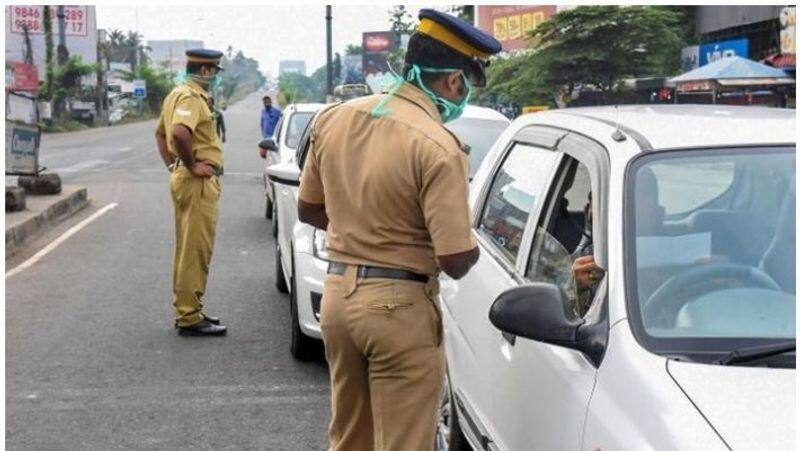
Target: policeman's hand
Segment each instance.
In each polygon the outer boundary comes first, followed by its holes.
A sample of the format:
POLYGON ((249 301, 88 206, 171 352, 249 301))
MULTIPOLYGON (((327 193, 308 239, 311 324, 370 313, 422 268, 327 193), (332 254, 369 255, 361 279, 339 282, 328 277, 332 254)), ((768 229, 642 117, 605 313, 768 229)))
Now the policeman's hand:
POLYGON ((578 289, 586 289, 591 287, 595 283, 600 280, 601 274, 600 275, 601 268, 596 263, 592 255, 588 255, 577 258, 573 263, 572 267, 578 289))
POLYGON ((200 162, 196 162, 191 170, 192 174, 198 177, 210 177, 216 174, 212 166, 205 163, 200 162))
POLYGON ((266 153, 267 153, 266 149, 260 148, 259 149, 259 155, 260 155, 262 159, 266 159, 266 153))

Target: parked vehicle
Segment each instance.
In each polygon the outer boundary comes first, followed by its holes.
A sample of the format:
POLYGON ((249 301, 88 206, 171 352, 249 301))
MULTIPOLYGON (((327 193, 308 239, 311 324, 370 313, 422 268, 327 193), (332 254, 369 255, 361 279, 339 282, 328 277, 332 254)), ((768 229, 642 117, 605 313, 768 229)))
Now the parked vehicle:
MULTIPOLYGON (((267 177, 266 168, 274 164, 287 162, 294 155, 300 136, 314 113, 325 104, 307 103, 305 104, 291 104, 286 107, 281 118, 276 126, 274 141, 278 150, 266 152, 263 180, 265 189, 265 219, 273 219, 275 208, 275 186, 267 177)), ((273 236, 277 236, 277 224, 273 222, 272 230, 273 236)))
MULTIPOLYGON (((328 263, 326 248, 325 232, 297 220, 297 188, 299 176, 306 159, 310 127, 308 127, 301 138, 294 158, 288 162, 268 168, 269 177, 281 184, 277 191, 278 197, 276 220, 278 225, 276 256, 276 280, 279 288, 287 287, 290 294, 291 316, 291 352, 297 359, 306 359, 312 356, 321 336, 319 316, 323 285, 328 263)), ((463 143, 470 145, 471 174, 478 165, 496 139, 509 123, 504 116, 488 108, 467 106, 461 118, 446 125, 463 143)))
POLYGON ((439 417, 437 444, 438 450, 485 450, 792 449, 795 435, 795 186, 796 116, 793 110, 695 105, 669 105, 563 109, 521 116, 503 133, 474 176, 470 197, 481 258, 468 274, 458 281, 441 278, 441 301, 448 371, 439 417), (577 255, 591 255, 603 271, 592 272, 595 282, 579 287, 572 266, 577 255))

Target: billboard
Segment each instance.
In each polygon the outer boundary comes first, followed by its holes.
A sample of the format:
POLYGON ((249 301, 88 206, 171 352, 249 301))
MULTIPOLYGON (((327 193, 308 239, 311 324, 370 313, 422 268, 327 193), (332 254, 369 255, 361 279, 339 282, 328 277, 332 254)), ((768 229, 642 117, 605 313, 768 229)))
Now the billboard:
MULTIPOLYGON (((38 71, 38 80, 45 80, 45 45, 43 21, 44 7, 40 5, 13 5, 5 7, 5 53, 6 61, 25 62, 28 55, 38 71), (25 29, 27 29, 30 45, 30 56, 25 41, 25 29)), ((65 44, 70 56, 80 56, 84 63, 93 64, 98 62, 97 48, 98 36, 96 21, 95 7, 90 5, 81 5, 77 6, 64 6, 65 36, 65 44)), ((56 6, 51 6, 51 12, 53 33, 56 47, 58 45, 59 23, 56 6)), ((83 84, 92 86, 96 84, 96 73, 83 78, 83 84)))
POLYGON ((681 50, 681 61, 682 71, 685 72, 701 67, 725 57, 737 56, 745 58, 749 57, 749 39, 738 39, 736 40, 731 40, 685 47, 681 50))
POLYGON ((527 48, 527 38, 538 25, 554 16, 557 11, 556 5, 477 5, 476 10, 476 21, 478 28, 490 34, 500 41, 504 51, 520 50, 527 48))
POLYGON ((382 92, 384 86, 392 80, 389 64, 389 59, 390 55, 400 49, 401 41, 397 34, 391 31, 385 31, 381 32, 367 32, 362 34, 362 46, 363 50, 362 59, 362 68, 365 82, 375 94, 382 92))

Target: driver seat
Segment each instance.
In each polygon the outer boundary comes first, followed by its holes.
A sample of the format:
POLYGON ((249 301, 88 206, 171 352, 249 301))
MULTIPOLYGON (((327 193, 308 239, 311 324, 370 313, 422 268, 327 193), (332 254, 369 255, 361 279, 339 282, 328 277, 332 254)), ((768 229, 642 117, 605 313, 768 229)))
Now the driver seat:
POLYGON ((784 198, 779 211, 775 234, 764 255, 761 260, 759 267, 773 278, 784 291, 795 294, 796 285, 795 276, 796 278, 795 265, 796 240, 795 193, 793 187, 784 198))

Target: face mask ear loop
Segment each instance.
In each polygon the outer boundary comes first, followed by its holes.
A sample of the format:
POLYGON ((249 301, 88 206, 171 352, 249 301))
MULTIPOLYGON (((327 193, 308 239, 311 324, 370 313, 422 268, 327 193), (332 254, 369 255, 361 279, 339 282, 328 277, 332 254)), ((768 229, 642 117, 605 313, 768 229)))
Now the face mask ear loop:
MULTIPOLYGON (((383 98, 376 106, 372 111, 371 116, 375 118, 379 118, 391 114, 391 110, 384 109, 385 106, 390 100, 399 90, 402 86, 405 81, 402 77, 395 73, 389 65, 389 70, 395 79, 395 83, 393 87, 383 98)), ((409 79, 412 76, 410 70, 409 79)), ((416 67, 412 67, 412 71, 416 67)))

